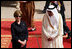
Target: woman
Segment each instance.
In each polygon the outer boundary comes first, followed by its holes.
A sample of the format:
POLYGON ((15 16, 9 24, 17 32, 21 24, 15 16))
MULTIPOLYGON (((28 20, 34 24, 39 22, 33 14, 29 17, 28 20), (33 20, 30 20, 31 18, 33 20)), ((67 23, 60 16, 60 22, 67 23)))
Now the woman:
POLYGON ((22 16, 22 20, 26 22, 27 26, 27 27, 31 27, 31 30, 34 31, 35 31, 34 20, 35 7, 34 1, 20 1, 20 10, 22 11, 23 15, 22 16))
POLYGON ((26 44, 28 39, 28 32, 25 22, 21 21, 22 13, 20 10, 16 10, 14 14, 15 20, 15 22, 11 24, 11 28, 12 38, 12 44, 13 48, 26 48, 26 44))
POLYGON ((63 35, 62 37, 63 33, 63 23, 61 15, 59 14, 56 8, 52 5, 50 5, 46 12, 46 14, 44 16, 42 26, 42 48, 63 48, 63 35))

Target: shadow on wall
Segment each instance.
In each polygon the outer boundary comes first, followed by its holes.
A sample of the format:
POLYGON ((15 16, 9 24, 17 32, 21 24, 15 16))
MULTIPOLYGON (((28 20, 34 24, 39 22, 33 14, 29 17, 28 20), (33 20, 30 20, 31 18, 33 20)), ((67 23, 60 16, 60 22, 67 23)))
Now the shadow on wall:
POLYGON ((4 7, 16 7, 17 3, 14 1, 1 1, 1 6, 4 7))
POLYGON ((35 13, 36 12, 39 14, 44 14, 41 9, 35 9, 35 13))

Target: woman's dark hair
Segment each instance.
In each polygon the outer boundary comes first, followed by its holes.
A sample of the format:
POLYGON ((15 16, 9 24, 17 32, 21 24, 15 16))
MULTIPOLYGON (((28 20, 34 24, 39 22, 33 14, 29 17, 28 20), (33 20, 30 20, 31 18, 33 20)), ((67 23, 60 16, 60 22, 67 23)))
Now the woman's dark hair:
POLYGON ((14 13, 14 17, 21 16, 22 16, 22 12, 20 10, 16 10, 14 13))

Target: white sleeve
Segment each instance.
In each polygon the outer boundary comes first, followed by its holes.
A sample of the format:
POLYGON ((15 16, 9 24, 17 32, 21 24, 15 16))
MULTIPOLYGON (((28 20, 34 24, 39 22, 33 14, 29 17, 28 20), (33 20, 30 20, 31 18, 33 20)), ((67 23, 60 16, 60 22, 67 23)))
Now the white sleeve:
POLYGON ((60 27, 61 27, 59 32, 59 28, 56 32, 54 30, 53 32, 55 33, 50 36, 54 39, 56 36, 60 35, 58 36, 62 36, 63 34, 63 21, 61 15, 59 14, 61 18, 60 22, 61 21, 60 27))
POLYGON ((60 13, 61 19, 61 24, 60 28, 61 26, 60 32, 60 36, 64 35, 63 34, 63 20, 61 15, 60 13))
POLYGON ((56 32, 55 33, 51 35, 52 40, 53 39, 58 35, 58 31, 56 32))
POLYGON ((58 34, 58 30, 55 26, 54 29, 52 31, 51 38, 54 39, 58 34))
POLYGON ((49 35, 50 32, 48 32, 45 26, 46 26, 46 20, 44 16, 42 24, 42 31, 44 35, 48 38, 50 37, 50 33, 49 35))
POLYGON ((46 30, 42 25, 42 30, 44 34, 47 38, 50 38, 52 36, 48 33, 52 33, 47 31, 46 30))

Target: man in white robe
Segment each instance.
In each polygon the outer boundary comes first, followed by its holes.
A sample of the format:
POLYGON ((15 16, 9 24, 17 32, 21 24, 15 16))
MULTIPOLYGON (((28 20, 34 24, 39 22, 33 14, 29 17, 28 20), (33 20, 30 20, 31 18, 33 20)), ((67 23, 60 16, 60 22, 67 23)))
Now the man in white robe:
POLYGON ((43 18, 42 27, 42 48, 63 48, 63 35, 62 37, 63 33, 63 23, 61 15, 59 14, 56 8, 52 5, 50 5, 46 12, 46 13, 43 18))

